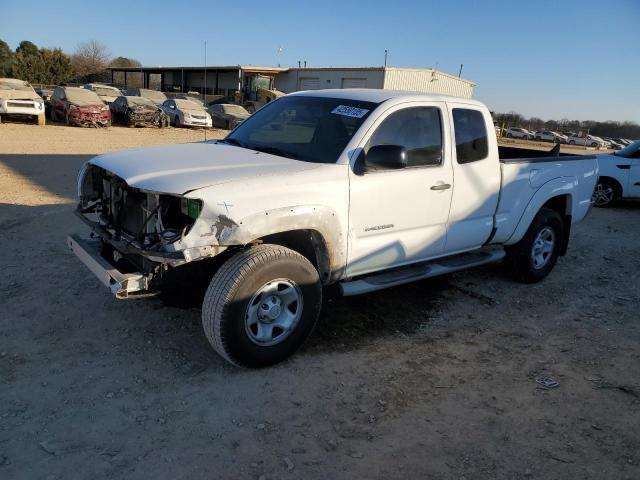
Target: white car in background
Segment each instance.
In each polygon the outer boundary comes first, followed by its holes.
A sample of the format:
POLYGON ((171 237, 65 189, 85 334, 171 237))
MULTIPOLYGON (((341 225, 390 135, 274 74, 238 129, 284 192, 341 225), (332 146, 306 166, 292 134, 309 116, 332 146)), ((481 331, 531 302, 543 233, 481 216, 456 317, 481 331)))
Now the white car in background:
POLYGON ((608 154, 597 155, 599 170, 599 178, 594 191, 593 201, 595 206, 604 207, 611 205, 616 200, 622 198, 640 198, 640 140, 639 140, 618 151, 608 154))
POLYGON ((608 146, 608 142, 599 137, 592 135, 587 135, 583 137, 576 136, 572 136, 568 138, 568 143, 571 145, 576 145, 596 147, 604 147, 608 146))
POLYGON ((28 82, 22 80, 10 78, 0 78, 0 124, 3 117, 13 116, 18 117, 34 119, 38 125, 45 125, 45 108, 43 99, 39 96, 28 82))
POLYGON ((548 141, 556 143, 567 143, 568 137, 558 132, 552 131, 544 130, 535 133, 534 138, 537 140, 548 141))
POLYGON ((105 104, 109 105, 115 101, 118 97, 122 96, 122 92, 115 87, 107 85, 95 83, 83 84, 83 88, 90 90, 96 93, 105 104))
POLYGON ((171 124, 176 127, 189 126, 212 127, 212 118, 201 103, 185 99, 167 99, 160 107, 168 116, 171 124))
POLYGON ((506 128, 505 135, 507 138, 514 138, 529 139, 531 135, 532 132, 528 131, 527 129, 514 127, 511 127, 507 129, 506 128))

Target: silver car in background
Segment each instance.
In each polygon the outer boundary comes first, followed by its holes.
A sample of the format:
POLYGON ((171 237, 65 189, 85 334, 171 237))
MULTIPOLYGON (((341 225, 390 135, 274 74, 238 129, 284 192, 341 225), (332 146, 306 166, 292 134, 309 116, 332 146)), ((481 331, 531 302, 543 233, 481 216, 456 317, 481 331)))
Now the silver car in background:
POLYGON ((212 127, 212 121, 211 117, 202 104, 191 100, 183 99, 167 99, 160 107, 169 118, 170 123, 176 127, 188 126, 199 127, 212 127))

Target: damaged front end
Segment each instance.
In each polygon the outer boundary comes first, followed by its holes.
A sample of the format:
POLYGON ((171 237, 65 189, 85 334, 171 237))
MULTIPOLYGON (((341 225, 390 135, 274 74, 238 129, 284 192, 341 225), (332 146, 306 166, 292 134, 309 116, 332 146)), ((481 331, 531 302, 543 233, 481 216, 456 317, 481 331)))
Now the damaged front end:
POLYGON ((96 105, 79 107, 74 105, 70 105, 68 115, 69 124, 84 127, 106 127, 110 125, 111 121, 111 114, 109 108, 105 105, 96 105))
POLYGON ((76 236, 69 237, 69 246, 90 270, 109 287, 118 298, 157 292, 171 269, 196 260, 213 257, 227 248, 218 244, 211 245, 213 239, 217 239, 216 228, 205 222, 199 221, 203 210, 203 203, 200 199, 179 195, 147 191, 131 187, 122 179, 108 171, 95 165, 87 164, 80 173, 78 184, 79 204, 75 213, 92 229, 92 240, 85 241, 76 236))
POLYGON ((164 128, 169 126, 169 118, 163 111, 158 108, 144 105, 128 109, 128 125, 134 127, 149 127, 164 128))

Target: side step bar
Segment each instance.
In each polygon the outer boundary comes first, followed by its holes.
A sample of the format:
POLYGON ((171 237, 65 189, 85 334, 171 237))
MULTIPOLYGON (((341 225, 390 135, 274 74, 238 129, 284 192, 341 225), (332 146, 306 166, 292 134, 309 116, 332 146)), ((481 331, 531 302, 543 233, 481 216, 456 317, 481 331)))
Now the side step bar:
POLYGON ((340 282, 341 295, 348 296, 358 295, 408 283, 490 263, 496 262, 502 259, 507 254, 503 248, 491 248, 438 259, 433 261, 416 264, 346 282, 340 282))

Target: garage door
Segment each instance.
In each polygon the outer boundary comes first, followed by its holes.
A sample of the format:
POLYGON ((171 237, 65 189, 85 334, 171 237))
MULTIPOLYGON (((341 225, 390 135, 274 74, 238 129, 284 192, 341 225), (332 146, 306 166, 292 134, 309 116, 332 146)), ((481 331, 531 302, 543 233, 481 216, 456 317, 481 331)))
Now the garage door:
POLYGON ((367 87, 366 83, 367 83, 365 78, 343 78, 342 81, 342 88, 346 89, 347 88, 365 88, 367 87))
POLYGON ((315 77, 307 77, 305 78, 300 78, 299 81, 299 90, 313 90, 320 89, 320 83, 319 78, 315 77))

